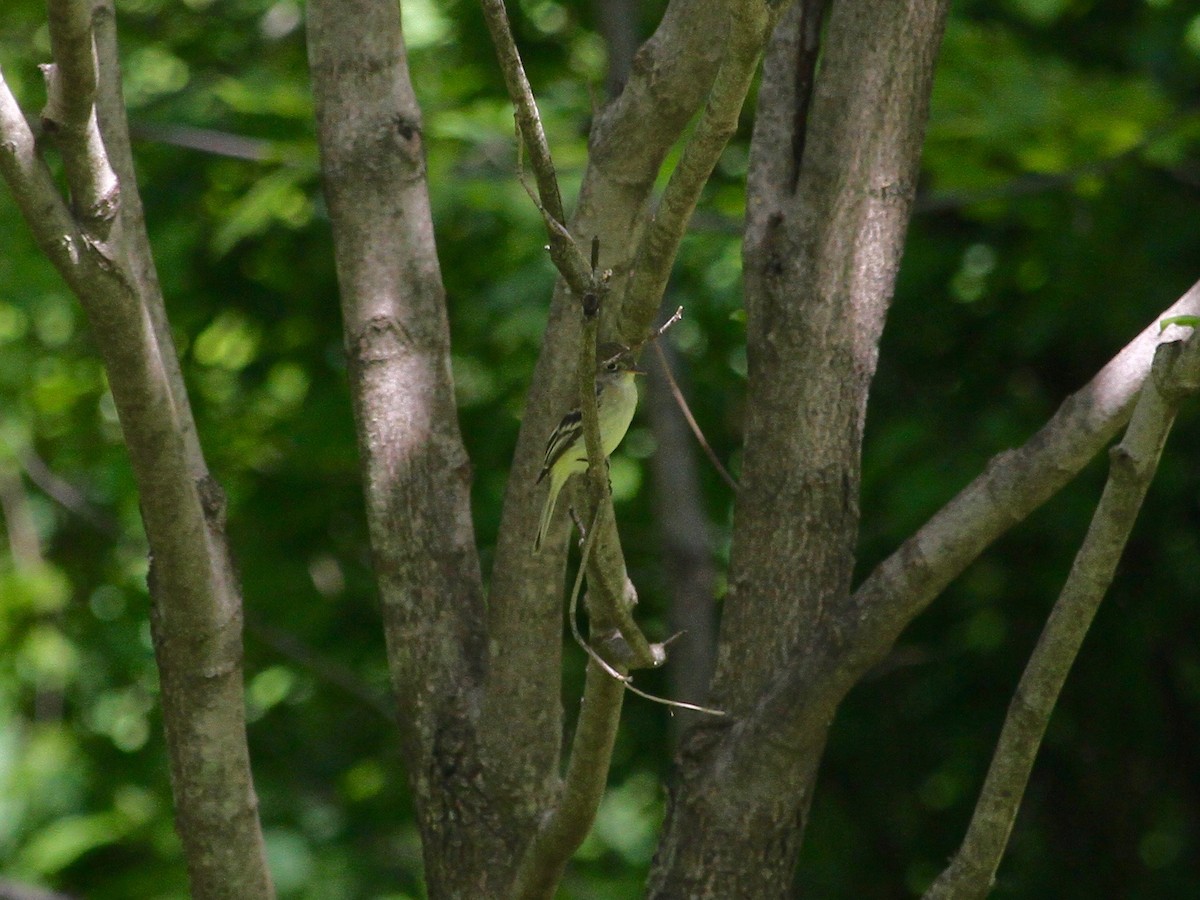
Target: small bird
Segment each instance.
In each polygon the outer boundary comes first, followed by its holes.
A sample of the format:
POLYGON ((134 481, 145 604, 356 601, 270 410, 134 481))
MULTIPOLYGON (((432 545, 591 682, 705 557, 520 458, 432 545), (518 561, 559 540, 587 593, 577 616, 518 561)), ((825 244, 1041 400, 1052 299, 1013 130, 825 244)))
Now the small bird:
MULTIPOLYGON (((629 350, 619 345, 606 343, 598 348, 598 362, 596 378, 596 395, 602 453, 606 459, 621 442, 631 422, 638 400, 634 376, 645 373, 636 368, 629 350)), ((537 484, 550 475, 549 492, 544 505, 533 549, 535 553, 539 551, 549 527, 560 491, 571 475, 586 471, 588 464, 581 409, 575 408, 564 416, 549 438, 546 448, 544 462, 537 484)))

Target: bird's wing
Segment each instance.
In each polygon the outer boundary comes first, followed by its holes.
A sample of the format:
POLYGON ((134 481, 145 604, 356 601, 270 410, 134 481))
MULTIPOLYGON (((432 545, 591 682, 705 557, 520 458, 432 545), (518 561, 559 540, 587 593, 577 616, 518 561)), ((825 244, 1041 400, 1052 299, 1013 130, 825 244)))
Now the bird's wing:
POLYGON ((568 448, 579 439, 582 433, 582 412, 577 409, 566 414, 562 419, 549 440, 545 454, 543 468, 538 478, 539 483, 568 448))

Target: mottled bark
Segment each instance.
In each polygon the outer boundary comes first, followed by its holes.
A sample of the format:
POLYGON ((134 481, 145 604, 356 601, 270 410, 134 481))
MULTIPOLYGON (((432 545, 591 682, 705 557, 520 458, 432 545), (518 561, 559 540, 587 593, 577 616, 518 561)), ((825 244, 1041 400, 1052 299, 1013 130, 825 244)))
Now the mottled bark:
POLYGON ((730 577, 711 703, 731 712, 733 722, 699 726, 684 743, 664 836, 651 880, 652 897, 785 896, 788 892, 825 733, 840 695, 814 683, 812 693, 786 712, 794 727, 776 736, 762 713, 761 700, 794 657, 806 655, 833 603, 849 595, 857 532, 860 446, 868 391, 913 198, 934 63, 947 5, 939 0, 911 0, 905 3, 842 2, 833 6, 806 122, 796 114, 804 37, 803 6, 789 13, 768 50, 752 147, 745 254, 749 373, 745 451, 737 501, 730 577), (802 160, 779 152, 780 147, 803 148, 802 160))
POLYGON ((409 80, 397 5, 387 0, 319 1, 309 5, 308 37, 325 192, 330 210, 371 543, 381 603, 392 683, 397 701, 405 758, 423 840, 426 878, 431 897, 492 896, 511 876, 514 830, 507 826, 505 804, 496 802, 477 746, 475 729, 484 654, 482 589, 469 504, 470 468, 458 429, 450 369, 448 324, 429 211, 421 117, 409 80))

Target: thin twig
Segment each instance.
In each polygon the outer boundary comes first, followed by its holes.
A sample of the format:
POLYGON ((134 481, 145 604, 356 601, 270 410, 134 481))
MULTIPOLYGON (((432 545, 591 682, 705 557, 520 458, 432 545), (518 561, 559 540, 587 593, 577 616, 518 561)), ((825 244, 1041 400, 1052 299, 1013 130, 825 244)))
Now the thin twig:
POLYGON ((576 643, 586 652, 590 659, 599 666, 613 678, 630 687, 632 676, 622 674, 607 662, 583 637, 578 625, 578 600, 584 575, 596 532, 602 508, 598 507, 593 518, 591 527, 585 532, 580 562, 569 600, 568 609, 571 632, 576 643))
POLYGON ((711 463, 731 490, 737 491, 738 485, 736 481, 721 462, 705 437, 671 371, 669 363, 661 346, 656 341, 654 345, 662 371, 675 401, 686 420, 692 432, 711 463))
POLYGON ((99 532, 110 538, 118 537, 122 531, 116 519, 105 510, 93 504, 78 488, 52 471, 42 459, 29 449, 15 451, 14 457, 25 475, 52 500, 90 525, 99 532))
POLYGON ((547 223, 552 260, 576 296, 582 296, 589 285, 588 270, 584 259, 566 229, 559 230, 549 226, 551 220, 561 226, 565 218, 556 172, 535 99, 514 40, 503 0, 479 0, 513 106, 518 130, 528 151, 538 188, 539 206, 547 223))
MULTIPOLYGON (((593 536, 599 523, 600 510, 598 509, 592 523, 585 536, 579 565, 568 604, 571 633, 575 641, 596 664, 612 678, 620 682, 633 693, 643 698, 668 707, 689 710, 716 716, 725 716, 725 711, 662 697, 641 690, 633 684, 632 676, 621 673, 604 659, 583 637, 578 626, 577 604, 582 582, 592 545, 593 536)), ((664 650, 681 636, 681 632, 654 646, 664 650)))
POLYGON ((245 627, 248 632, 276 653, 308 670, 319 679, 338 688, 364 705, 390 724, 394 724, 396 720, 396 709, 386 698, 370 688, 352 669, 320 652, 294 634, 271 624, 248 611, 245 616, 245 627))

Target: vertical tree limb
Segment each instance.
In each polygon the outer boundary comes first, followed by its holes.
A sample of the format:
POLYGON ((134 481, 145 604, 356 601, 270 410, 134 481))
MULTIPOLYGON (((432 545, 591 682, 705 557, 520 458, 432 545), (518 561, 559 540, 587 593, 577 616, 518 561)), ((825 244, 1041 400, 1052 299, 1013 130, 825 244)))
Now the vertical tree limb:
POLYGON ((1016 689, 991 764, 963 843, 945 870, 924 895, 924 900, 981 900, 990 892, 1039 748, 1055 704, 1095 614, 1112 580, 1182 400, 1200 390, 1200 338, 1195 335, 1187 341, 1160 345, 1122 441, 1110 453, 1110 474, 1089 528, 1063 588, 1016 689))
POLYGON ((513 828, 498 826, 499 809, 476 745, 475 725, 485 657, 482 588, 469 505, 470 468, 458 428, 450 369, 448 324, 427 194, 421 115, 409 80, 398 6, 388 0, 314 0, 308 11, 308 43, 325 192, 329 204, 371 545, 382 607, 392 685, 397 700, 406 761, 422 834, 429 891, 434 896, 493 896, 511 875, 513 828))
POLYGON ((849 593, 857 532, 861 442, 866 400, 912 203, 936 55, 946 14, 946 0, 911 0, 889 4, 847 0, 832 5, 811 101, 798 180, 762 176, 778 169, 778 127, 797 128, 797 68, 803 41, 801 15, 792 12, 768 48, 752 148, 745 262, 749 379, 743 464, 737 497, 730 577, 711 701, 735 720, 695 728, 681 750, 679 780, 671 796, 664 836, 651 876, 651 897, 784 896, 789 887, 825 734, 836 703, 818 682, 790 714, 797 727, 775 735, 757 713, 760 698, 797 658, 806 657, 836 601, 849 593))
POLYGON ((740 113, 765 43, 787 3, 769 3, 764 0, 738 0, 733 4, 723 56, 703 111, 671 175, 658 206, 639 242, 628 286, 620 304, 617 331, 628 344, 645 339, 657 312, 680 244, 701 193, 729 140, 736 133, 740 113))

